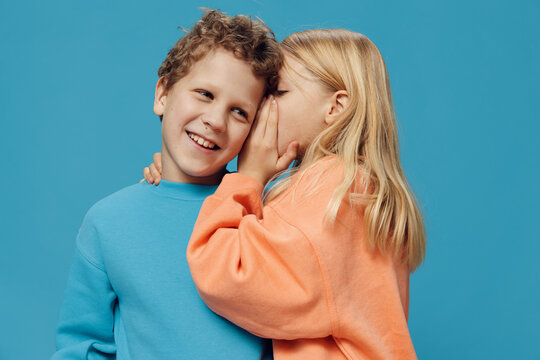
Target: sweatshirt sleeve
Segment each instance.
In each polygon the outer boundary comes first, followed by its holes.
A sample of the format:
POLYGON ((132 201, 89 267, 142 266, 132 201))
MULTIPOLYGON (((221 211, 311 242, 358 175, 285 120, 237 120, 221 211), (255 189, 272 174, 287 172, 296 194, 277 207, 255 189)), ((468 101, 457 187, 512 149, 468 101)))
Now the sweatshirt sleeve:
POLYGON ((87 216, 77 239, 77 246, 71 268, 60 314, 59 322, 56 334, 56 353, 52 356, 52 360, 69 359, 116 359, 116 348, 113 331, 114 323, 114 307, 117 300, 102 262, 97 255, 99 247, 96 231, 87 216))
MULTIPOLYGON (((256 335, 277 339, 318 338, 329 336, 332 332, 332 321, 327 288, 319 258, 306 234, 270 206, 262 206, 261 195, 264 186, 252 178, 241 174, 227 174, 215 194, 206 199, 199 214, 187 251, 187 256, 194 281, 203 300, 212 310, 256 335)), ((300 216, 303 208, 299 207, 293 211, 300 216)))

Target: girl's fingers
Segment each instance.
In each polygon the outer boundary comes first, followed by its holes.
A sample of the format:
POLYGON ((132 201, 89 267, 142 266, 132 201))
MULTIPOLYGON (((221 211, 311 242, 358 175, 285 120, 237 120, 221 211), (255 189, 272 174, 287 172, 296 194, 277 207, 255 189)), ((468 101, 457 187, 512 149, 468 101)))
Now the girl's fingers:
POLYGON ((266 129, 266 134, 269 140, 272 144, 277 143, 278 116, 277 102, 273 96, 271 96, 270 99, 268 119, 266 129))
POLYGON ((151 164, 150 164, 149 168, 151 176, 155 179, 161 177, 161 174, 157 169, 156 165, 153 163, 151 164))
POLYGON ((158 170, 154 162, 149 166, 150 174, 154 180, 155 185, 158 185, 160 181, 161 177, 161 173, 158 170))
POLYGON ((266 122, 268 115, 268 100, 269 99, 265 98, 262 103, 256 118, 254 125, 254 129, 252 130, 252 134, 253 138, 259 138, 259 139, 263 138, 266 130, 266 122))
POLYGON ((299 144, 297 141, 292 141, 288 146, 286 151, 282 156, 278 158, 276 165, 276 169, 279 171, 282 171, 288 168, 288 167, 295 159, 297 155, 299 144))
POLYGON ((143 170, 143 174, 146 181, 150 184, 152 184, 154 181, 150 173, 150 169, 147 167, 146 166, 143 170))
POLYGON ((269 122, 272 115, 272 104, 274 100, 274 96, 270 95, 267 100, 265 104, 265 109, 266 111, 264 119, 264 129, 263 138, 267 138, 270 129, 269 128, 269 122))
POLYGON ((161 175, 162 171, 162 161, 161 154, 162 153, 158 152, 153 155, 153 161, 157 170, 161 175))

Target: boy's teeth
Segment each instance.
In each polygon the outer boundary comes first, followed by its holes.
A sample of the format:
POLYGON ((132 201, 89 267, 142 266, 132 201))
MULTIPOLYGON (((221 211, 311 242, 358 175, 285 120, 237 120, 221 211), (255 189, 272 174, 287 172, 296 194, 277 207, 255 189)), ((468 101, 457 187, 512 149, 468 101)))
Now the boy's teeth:
POLYGON ((189 137, 199 144, 200 145, 207 148, 212 149, 215 147, 215 144, 196 135, 189 133, 189 137))

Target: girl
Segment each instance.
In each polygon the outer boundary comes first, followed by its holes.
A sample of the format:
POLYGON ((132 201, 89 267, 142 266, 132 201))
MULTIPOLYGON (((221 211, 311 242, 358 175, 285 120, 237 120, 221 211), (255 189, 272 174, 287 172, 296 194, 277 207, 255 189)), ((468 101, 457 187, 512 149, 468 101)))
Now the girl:
MULTIPOLYGON (((187 252, 192 276, 202 298, 211 309, 254 334, 273 339, 275 359, 417 359, 407 327, 409 275, 424 259, 425 235, 422 219, 414 197, 407 184, 399 159, 397 130, 386 66, 376 46, 363 35, 344 30, 311 30, 290 35, 281 43, 285 58, 275 100, 271 97, 263 104, 257 122, 238 160, 238 173, 227 174, 214 195, 207 198, 201 209, 187 252), (288 165, 288 159, 296 153, 296 160, 291 175, 278 182, 261 201, 265 183, 288 165)), ((148 181, 156 180, 159 176, 154 165, 144 170, 148 181)))

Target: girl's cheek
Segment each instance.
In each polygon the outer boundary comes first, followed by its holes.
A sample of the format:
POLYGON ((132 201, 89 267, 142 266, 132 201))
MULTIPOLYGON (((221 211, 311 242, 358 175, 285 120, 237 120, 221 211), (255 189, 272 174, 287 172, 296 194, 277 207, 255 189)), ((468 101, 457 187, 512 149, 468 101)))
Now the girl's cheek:
POLYGON ((290 121, 294 121, 294 116, 293 111, 287 111, 287 103, 284 101, 279 101, 278 104, 278 153, 280 156, 285 153, 288 145, 293 139, 294 135, 290 125, 291 125, 290 121))
POLYGON ((286 142, 286 137, 287 135, 286 128, 283 124, 280 117, 280 119, 278 123, 278 153, 281 157, 285 150, 283 149, 286 142))
POLYGON ((280 130, 279 132, 278 130, 278 154, 279 156, 283 155, 286 151, 287 147, 289 143, 292 140, 289 135, 285 132, 280 130))

